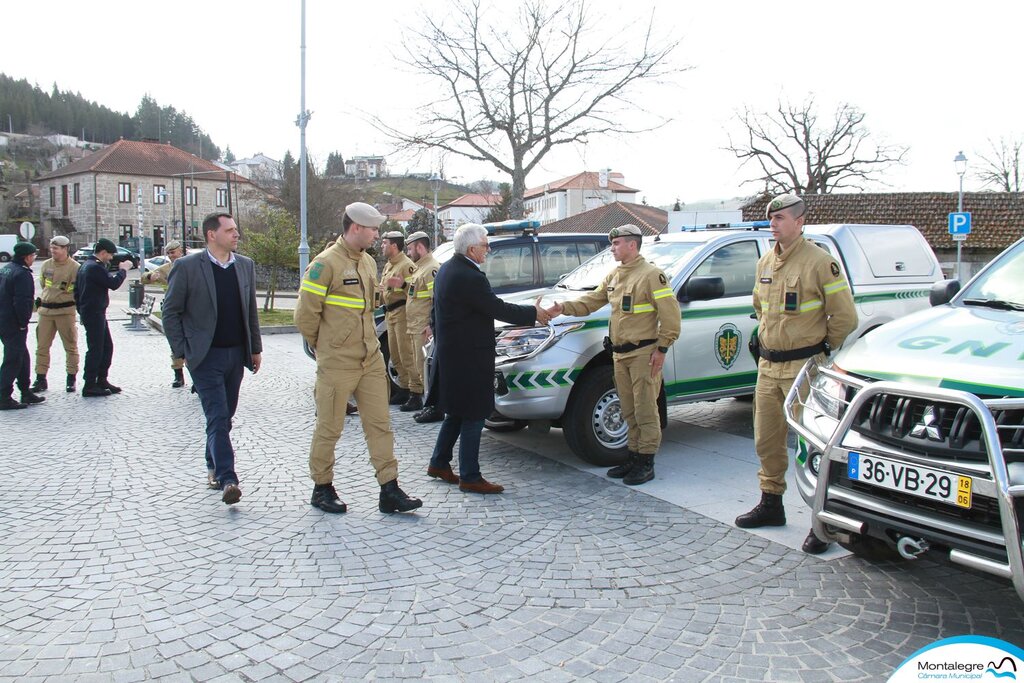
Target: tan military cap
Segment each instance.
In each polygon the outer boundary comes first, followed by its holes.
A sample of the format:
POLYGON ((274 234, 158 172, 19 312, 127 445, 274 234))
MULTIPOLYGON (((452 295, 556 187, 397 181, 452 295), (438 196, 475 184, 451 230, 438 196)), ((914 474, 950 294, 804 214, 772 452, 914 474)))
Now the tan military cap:
POLYGON ((400 239, 404 239, 405 235, 400 231, 390 231, 382 235, 382 238, 391 240, 400 239))
POLYGON ((356 202, 350 204, 346 207, 345 212, 351 220, 360 225, 368 227, 377 227, 386 220, 386 216, 380 213, 377 209, 370 205, 362 202, 356 202))
POLYGON ((406 241, 407 245, 411 244, 415 241, 420 240, 426 240, 429 247, 430 239, 428 234, 422 231, 417 231, 407 236, 406 241))
POLYGON ((165 253, 173 250, 182 249, 182 243, 177 240, 172 240, 167 243, 164 248, 165 253))
POLYGON ((613 229, 609 233, 608 238, 610 242, 614 239, 618 237, 630 236, 641 237, 644 235, 638 226, 631 224, 626 224, 613 229))
POLYGON ((50 241, 50 245, 53 246, 68 247, 70 244, 70 240, 66 236, 60 235, 55 235, 50 241))
MULTIPOLYGON (((772 213, 780 210, 799 205, 803 206, 803 200, 799 197, 793 194, 789 193, 777 196, 770 201, 766 206, 765 217, 770 218, 772 213)), ((805 211, 801 210, 797 217, 802 216, 805 211)))

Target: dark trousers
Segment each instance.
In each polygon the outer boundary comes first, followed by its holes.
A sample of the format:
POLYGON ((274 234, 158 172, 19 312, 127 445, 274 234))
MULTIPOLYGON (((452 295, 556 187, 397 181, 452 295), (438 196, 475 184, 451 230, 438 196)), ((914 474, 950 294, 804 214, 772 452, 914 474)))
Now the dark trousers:
POLYGON ((230 438, 233 417, 237 407, 240 387, 244 371, 244 346, 226 347, 211 347, 207 355, 198 367, 189 369, 193 384, 199 396, 206 419, 206 468, 214 470, 214 478, 223 485, 239 482, 234 466, 235 455, 230 438))
POLYGON ((29 390, 30 368, 30 359, 27 344, 27 330, 16 330, 0 333, 0 340, 3 346, 3 360, 0 366, 0 398, 8 398, 12 395, 15 381, 22 392, 29 390))
POLYGON ((423 402, 424 407, 437 407, 439 402, 440 388, 439 382, 440 378, 436 356, 436 342, 432 350, 431 361, 429 364, 429 370, 428 389, 423 402))
POLYGON ((109 328, 104 314, 98 314, 82 315, 81 320, 82 324, 85 329, 87 348, 84 365, 83 378, 84 385, 90 386, 95 384, 99 381, 107 379, 112 360, 113 346, 109 328))
POLYGON ((457 439, 459 442, 459 476, 461 481, 474 482, 482 480, 479 467, 479 448, 484 420, 468 420, 448 414, 445 418, 439 431, 430 464, 433 467, 442 468, 450 464, 453 458, 453 450, 457 439))

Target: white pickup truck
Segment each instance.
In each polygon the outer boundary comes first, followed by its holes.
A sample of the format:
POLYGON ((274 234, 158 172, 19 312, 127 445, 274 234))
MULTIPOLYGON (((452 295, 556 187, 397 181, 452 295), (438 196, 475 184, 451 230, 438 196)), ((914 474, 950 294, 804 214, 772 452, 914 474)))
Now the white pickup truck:
MULTIPOLYGON (((710 229, 668 234, 645 239, 640 253, 665 272, 681 305, 682 325, 680 338, 671 348, 663 368, 663 405, 752 394, 757 368, 746 346, 755 325, 752 303, 756 261, 774 245, 765 221, 730 229, 710 229)), ((488 427, 509 430, 540 419, 562 429, 570 448, 583 460, 604 467, 624 459, 627 429, 613 384, 611 358, 601 343, 608 330, 609 309, 605 307, 586 317, 561 317, 548 327, 498 329, 495 385, 495 408, 507 421, 489 420, 488 427)), ((805 235, 836 258, 850 282, 860 322, 850 338, 855 339, 878 326, 928 306, 929 287, 942 278, 939 262, 919 231, 910 225, 821 225, 805 227, 805 235)), ((526 304, 542 293, 546 303, 572 299, 596 287, 616 264, 607 249, 568 275, 550 290, 524 292, 519 298, 526 304)))
POLYGON ((0 236, 0 262, 7 262, 12 259, 14 252, 13 250, 16 243, 20 240, 19 236, 15 235, 4 234, 0 236))

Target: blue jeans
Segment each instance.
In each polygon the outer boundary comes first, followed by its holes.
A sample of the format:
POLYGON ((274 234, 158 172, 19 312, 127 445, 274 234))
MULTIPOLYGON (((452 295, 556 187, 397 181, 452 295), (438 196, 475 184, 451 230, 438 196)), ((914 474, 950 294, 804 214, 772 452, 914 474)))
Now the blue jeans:
POLYGON ((441 468, 450 465, 453 458, 453 450, 457 439, 459 443, 459 476, 461 481, 470 482, 477 482, 482 480, 479 467, 479 447, 484 420, 467 420, 447 414, 441 426, 430 463, 430 467, 441 468))
POLYGON ((237 408, 240 386, 244 372, 243 356, 245 347, 238 346, 229 348, 212 347, 198 368, 189 368, 194 386, 199 396, 206 419, 206 468, 214 470, 214 477, 223 486, 239 483, 234 467, 235 456, 230 437, 233 417, 237 408))

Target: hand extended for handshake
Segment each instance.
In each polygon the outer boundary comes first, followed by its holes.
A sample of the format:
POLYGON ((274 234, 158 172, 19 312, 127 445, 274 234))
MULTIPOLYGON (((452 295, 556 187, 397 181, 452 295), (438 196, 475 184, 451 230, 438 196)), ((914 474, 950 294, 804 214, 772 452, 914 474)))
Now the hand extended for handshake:
POLYGON ((538 297, 535 301, 536 318, 539 323, 546 325, 554 318, 562 314, 563 308, 558 302, 546 309, 541 306, 542 297, 538 297))

